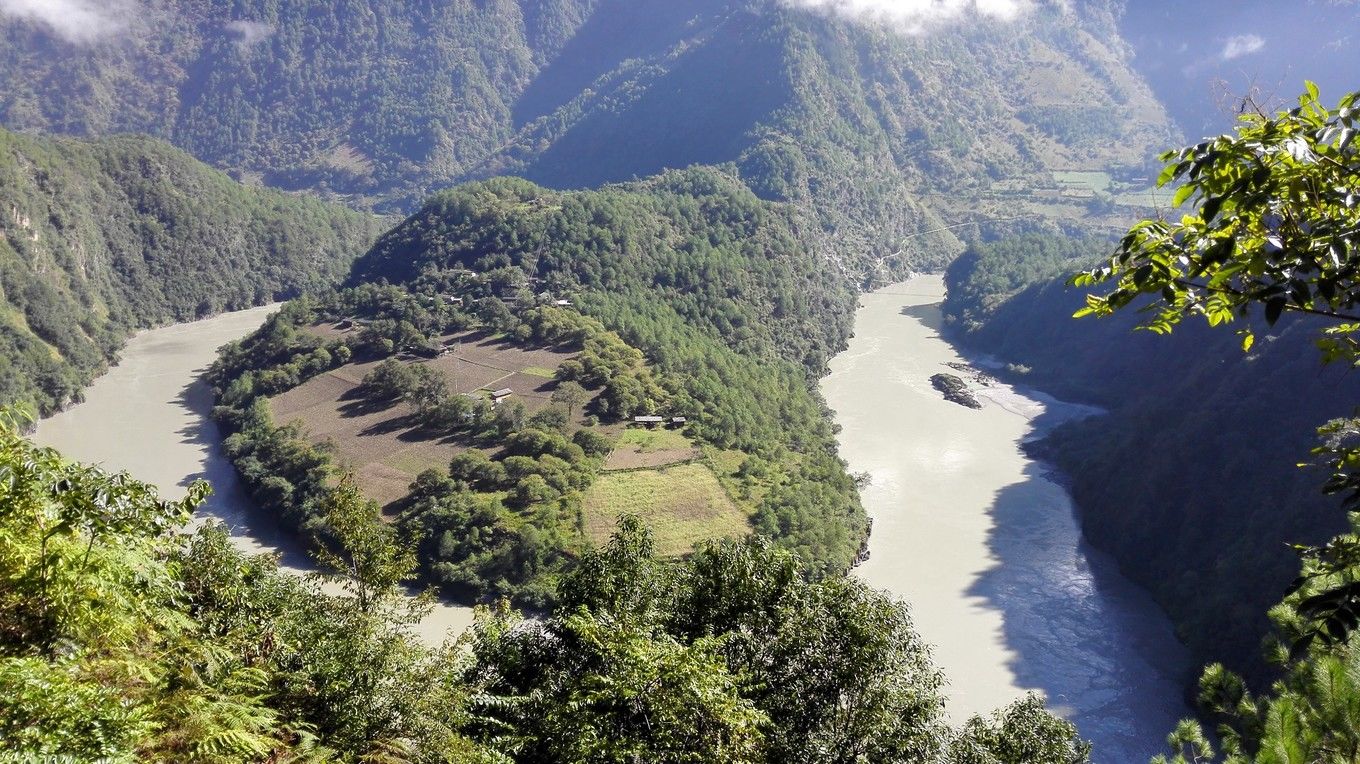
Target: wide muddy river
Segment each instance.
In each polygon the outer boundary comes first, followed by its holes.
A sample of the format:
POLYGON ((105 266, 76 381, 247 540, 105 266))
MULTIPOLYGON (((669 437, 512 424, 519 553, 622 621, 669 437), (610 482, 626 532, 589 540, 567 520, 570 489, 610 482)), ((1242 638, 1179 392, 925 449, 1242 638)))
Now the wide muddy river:
MULTIPOLYGON (((196 523, 215 517, 230 529, 234 544, 245 552, 277 551, 284 566, 300 573, 315 570, 308 556, 254 507, 230 464, 220 452, 218 428, 208 415, 212 405, 212 393, 201 378, 221 345, 244 336, 258 327, 274 308, 262 307, 140 333, 126 344, 121 362, 85 391, 85 401, 40 423, 33 440, 58 449, 69 458, 127 472, 160 488, 167 497, 180 498, 193 481, 202 479, 211 483, 214 492, 196 514, 196 523)), ((461 633, 472 621, 471 609, 441 603, 417 628, 427 643, 437 644, 449 633, 461 633)))
POLYGON ((834 359, 822 390, 839 423, 842 454, 853 470, 871 476, 862 498, 874 523, 869 560, 856 570, 863 579, 908 601, 916 624, 949 680, 950 713, 956 721, 995 709, 1031 691, 1042 692, 1050 708, 1076 723, 1082 735, 1094 743, 1096 764, 1143 762, 1159 751, 1176 720, 1189 713, 1182 700, 1182 684, 1191 666, 1167 619, 1145 592, 1122 577, 1113 563, 1083 542, 1067 492, 1048 477, 1048 468, 1024 455, 1019 444, 1065 419, 1095 412, 999 384, 976 388, 984 408, 975 410, 947 401, 930 384, 932 374, 957 373, 945 364, 967 360, 939 334, 944 287, 941 276, 926 275, 862 296, 850 347, 834 359))

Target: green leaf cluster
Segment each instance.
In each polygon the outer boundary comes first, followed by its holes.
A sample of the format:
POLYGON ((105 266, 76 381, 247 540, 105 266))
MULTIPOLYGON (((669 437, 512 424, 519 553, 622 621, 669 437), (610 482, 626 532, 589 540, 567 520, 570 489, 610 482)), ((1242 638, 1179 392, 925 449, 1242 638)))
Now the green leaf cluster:
MULTIPOLYGON (((1179 183, 1173 201, 1175 207, 1192 201, 1194 209, 1178 222, 1159 220, 1141 222, 1126 235, 1108 265, 1073 277, 1075 287, 1111 283, 1114 289, 1091 296, 1077 315, 1108 315, 1144 296, 1153 296, 1143 328, 1166 334, 1186 316, 1200 315, 1213 327, 1260 307, 1267 325, 1274 326, 1286 311, 1315 315, 1341 322, 1323 342, 1331 357, 1360 358, 1345 352, 1346 328, 1356 321, 1351 314, 1359 301, 1353 253, 1360 247, 1360 155, 1355 144, 1358 93, 1347 95, 1331 110, 1320 103, 1316 86, 1310 83, 1297 108, 1274 116, 1246 114, 1236 132, 1161 157, 1168 163, 1158 180, 1160 186, 1179 183)), ((1243 329, 1243 348, 1251 349, 1252 328, 1243 329)))
MULTIPOLYGON (((461 722, 466 694, 458 685, 432 681, 457 670, 456 655, 426 651, 409 633, 419 605, 407 605, 388 563, 349 566, 344 579, 355 584, 356 597, 323 596, 317 584, 279 571, 274 558, 244 556, 232 548, 226 531, 210 526, 191 536, 181 534, 185 522, 209 489, 197 483, 181 501, 164 501, 153 488, 126 476, 66 462, 57 453, 31 445, 7 422, 0 429, 0 649, 0 737, 5 740, 4 760, 57 760, 134 762, 354 761, 395 747, 412 753, 405 761, 468 761, 474 747, 452 729, 461 722)), ((328 511, 351 560, 393 560, 394 548, 364 511, 343 496, 328 511)))
POLYGON ((562 585, 560 608, 548 619, 527 623, 502 610, 478 624, 473 641, 474 667, 482 692, 475 701, 474 738, 518 761, 560 762, 693 761, 742 762, 929 762, 943 764, 1086 764, 1088 751, 1069 724, 1049 715, 1033 697, 1000 712, 994 720, 975 719, 958 732, 943 723, 942 680, 913 628, 905 606, 849 577, 810 583, 794 556, 761 541, 709 543, 679 565, 660 562, 652 552, 650 535, 636 518, 624 517, 611 543, 587 555, 562 585))

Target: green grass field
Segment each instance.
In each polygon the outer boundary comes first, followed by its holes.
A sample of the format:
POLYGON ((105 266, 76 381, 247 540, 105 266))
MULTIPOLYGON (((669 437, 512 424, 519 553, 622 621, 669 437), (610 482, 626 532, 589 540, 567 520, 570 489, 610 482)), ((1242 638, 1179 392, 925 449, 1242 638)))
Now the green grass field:
POLYGON ((654 470, 642 470, 601 475, 585 496, 585 521, 587 535, 596 544, 604 544, 615 529, 617 518, 624 513, 638 514, 654 533, 658 554, 676 557, 690 552, 699 541, 725 537, 743 537, 751 533, 748 515, 733 503, 711 470, 704 464, 686 464, 676 467, 654 470))
POLYGON ((1087 188, 1098 193, 1105 193, 1109 191, 1112 181, 1111 176, 1105 172, 1077 171, 1055 171, 1051 173, 1055 182, 1069 186, 1087 188))
POLYGON ((748 457, 744 452, 737 450, 724 450, 711 447, 705 447, 704 452, 717 473, 722 477, 732 477, 739 471, 748 457))
POLYGON ((692 442, 678 430, 630 428, 624 431, 617 443, 616 448, 621 450, 628 449, 643 453, 668 450, 687 449, 693 446, 692 442))

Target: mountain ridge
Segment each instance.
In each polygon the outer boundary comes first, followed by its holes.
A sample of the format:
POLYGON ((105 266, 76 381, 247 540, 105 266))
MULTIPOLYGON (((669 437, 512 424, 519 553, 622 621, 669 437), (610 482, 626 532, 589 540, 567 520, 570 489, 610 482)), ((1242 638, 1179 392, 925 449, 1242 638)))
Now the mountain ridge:
MULTIPOLYGON (((0 17, 0 34, 12 51, 0 61, 0 74, 14 81, 49 83, 42 95, 22 87, 0 98, 0 122, 21 129, 98 134, 127 129, 155 132, 243 180, 342 198, 356 205, 413 211, 430 191, 462 181, 512 173, 554 188, 576 188, 635 179, 696 164, 731 165, 758 195, 797 204, 815 227, 820 251, 842 262, 849 277, 864 278, 889 254, 896 269, 942 265, 963 249, 945 224, 986 223, 1008 211, 1073 220, 1085 214, 1079 203, 1016 193, 1008 188, 1055 187, 1051 171, 1125 168, 1132 177, 1172 131, 1166 115, 1128 65, 1128 53, 1114 31, 1114 7, 1042 2, 1014 26, 978 18, 913 37, 888 27, 788 7, 774 0, 700 0, 679 4, 651 0, 455 3, 439 14, 384 0, 332 5, 298 1, 277 9, 258 1, 227 5, 206 0, 157 0, 164 29, 133 28, 124 39, 83 46, 63 42, 25 23, 0 17), (64 82, 52 63, 62 57, 80 62, 73 82, 64 82), (243 40, 231 24, 259 24, 259 36, 243 40)), ((1099 225, 1113 226, 1123 217, 1106 215, 1099 225)))

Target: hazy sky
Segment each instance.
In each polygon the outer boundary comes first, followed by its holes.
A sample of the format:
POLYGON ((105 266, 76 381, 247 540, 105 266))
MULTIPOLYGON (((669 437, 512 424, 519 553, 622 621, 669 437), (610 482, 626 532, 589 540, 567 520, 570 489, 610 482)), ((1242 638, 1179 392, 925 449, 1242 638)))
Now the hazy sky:
POLYGON ((1192 139, 1228 130, 1244 96, 1253 96, 1271 108, 1290 104, 1303 89, 1304 80, 1314 80, 1322 87, 1324 100, 1333 103, 1343 92, 1360 89, 1360 4, 1352 0, 1203 0, 1178 6, 1167 0, 1130 0, 1121 27, 1136 51, 1134 64, 1149 81, 1192 139))
POLYGON ((90 42, 104 36, 115 33, 126 27, 130 9, 130 0, 0 0, 0 15, 7 15, 41 23, 60 36, 72 42, 90 42))
POLYGON ((785 5, 899 24, 909 32, 921 32, 940 24, 951 22, 973 15, 1003 20, 1012 20, 1022 15, 1030 6, 1030 0, 781 0, 785 5))

